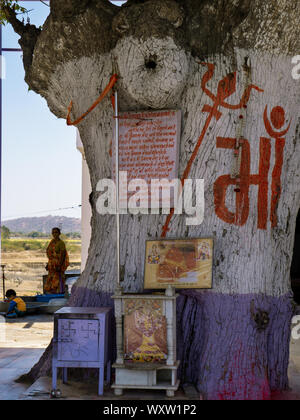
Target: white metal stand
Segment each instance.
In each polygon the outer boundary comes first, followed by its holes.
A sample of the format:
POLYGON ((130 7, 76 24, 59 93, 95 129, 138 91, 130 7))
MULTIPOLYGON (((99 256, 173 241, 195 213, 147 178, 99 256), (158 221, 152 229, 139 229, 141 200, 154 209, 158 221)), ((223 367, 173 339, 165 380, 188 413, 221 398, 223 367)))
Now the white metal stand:
POLYGON ((120 285, 120 226, 119 203, 119 142, 118 99, 117 91, 115 94, 115 157, 116 201, 116 223, 117 255, 117 283, 114 296, 115 304, 116 334, 117 360, 113 367, 116 373, 115 383, 112 387, 114 388, 115 395, 121 396, 124 389, 161 389, 166 390, 167 396, 172 397, 179 386, 179 382, 177 379, 177 369, 180 363, 176 359, 176 299, 175 290, 170 287, 167 289, 165 295, 134 295, 124 294, 120 285), (124 360, 124 317, 125 313, 124 308, 124 302, 128 299, 157 299, 162 300, 163 314, 166 318, 167 330, 167 360, 163 363, 147 363, 141 362, 135 363, 124 360))
POLYGON ((177 378, 177 370, 180 362, 176 360, 176 297, 174 288, 169 287, 165 294, 149 295, 141 295, 123 294, 121 288, 117 288, 113 298, 115 302, 116 333, 117 341, 117 358, 116 363, 112 366, 115 370, 115 382, 112 386, 116 396, 121 396, 124 389, 139 389, 166 390, 167 396, 172 397, 180 384, 177 378), (128 299, 157 300, 162 300, 163 304, 163 314, 166 318, 167 326, 167 360, 162 363, 134 362, 124 360, 124 337, 123 333, 124 329, 125 301, 128 299))

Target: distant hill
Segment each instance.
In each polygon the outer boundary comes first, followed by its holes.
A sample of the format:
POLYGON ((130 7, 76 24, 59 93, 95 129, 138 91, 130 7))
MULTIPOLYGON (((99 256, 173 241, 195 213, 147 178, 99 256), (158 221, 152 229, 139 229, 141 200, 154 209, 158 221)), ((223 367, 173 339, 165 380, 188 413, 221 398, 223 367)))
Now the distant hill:
POLYGON ((63 216, 49 216, 51 215, 43 217, 32 217, 20 218, 11 220, 3 221, 2 225, 6 226, 11 232, 16 232, 29 233, 35 231, 45 233, 50 233, 53 227, 57 227, 61 228, 62 233, 81 232, 81 220, 77 218, 71 218, 63 216))

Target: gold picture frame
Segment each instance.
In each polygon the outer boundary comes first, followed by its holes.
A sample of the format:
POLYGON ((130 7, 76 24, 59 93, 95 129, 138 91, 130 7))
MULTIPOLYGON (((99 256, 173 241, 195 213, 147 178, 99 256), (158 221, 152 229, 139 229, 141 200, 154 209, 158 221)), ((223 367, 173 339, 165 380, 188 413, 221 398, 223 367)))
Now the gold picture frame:
POLYGON ((170 285, 175 288, 212 289, 213 240, 212 238, 189 238, 187 239, 173 239, 151 240, 146 241, 145 266, 144 289, 165 289, 170 285))

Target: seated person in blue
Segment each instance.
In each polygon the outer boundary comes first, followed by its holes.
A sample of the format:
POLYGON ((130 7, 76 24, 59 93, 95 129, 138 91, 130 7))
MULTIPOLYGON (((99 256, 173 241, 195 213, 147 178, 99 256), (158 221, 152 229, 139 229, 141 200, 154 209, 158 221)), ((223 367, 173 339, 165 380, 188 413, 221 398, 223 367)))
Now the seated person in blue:
POLYGON ((15 291, 11 289, 6 292, 6 296, 10 303, 7 314, 6 315, 7 318, 15 318, 24 316, 26 313, 26 304, 22 299, 17 297, 15 291))

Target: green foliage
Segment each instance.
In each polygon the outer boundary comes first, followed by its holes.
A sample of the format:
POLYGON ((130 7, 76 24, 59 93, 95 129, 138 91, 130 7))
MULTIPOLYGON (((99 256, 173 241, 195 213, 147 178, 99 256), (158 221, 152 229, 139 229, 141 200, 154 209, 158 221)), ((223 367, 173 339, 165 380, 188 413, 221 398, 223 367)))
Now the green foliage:
POLYGON ((11 234, 10 230, 5 226, 2 226, 1 231, 1 237, 4 239, 9 239, 11 234))
POLYGON ((35 231, 29 233, 28 234, 27 236, 32 238, 36 238, 43 237, 43 234, 39 232, 35 231))
POLYGON ((4 25, 8 22, 7 21, 5 14, 3 10, 3 7, 7 6, 9 7, 13 7, 17 14, 20 13, 26 13, 26 8, 25 8, 20 5, 18 0, 0 0, 0 24, 4 25))
MULTIPOLYGON (((45 254, 48 245, 50 241, 50 239, 33 238, 31 239, 26 238, 12 239, 7 238, 7 239, 2 238, 1 244, 3 252, 11 252, 34 251, 38 251, 45 254)), ((71 254, 80 254, 81 248, 81 240, 73 240, 67 239, 65 241, 66 247, 70 255, 71 254)))
POLYGON ((66 242, 66 248, 70 256, 70 254, 80 254, 81 249, 81 245, 76 243, 66 242))
POLYGON ((12 252, 31 251, 29 250, 35 251, 44 250, 44 249, 46 245, 46 241, 37 240, 33 240, 35 239, 23 241, 24 240, 3 239, 2 242, 2 250, 5 252, 12 252))
MULTIPOLYGON (((20 232, 10 231, 7 227, 3 226, 2 227, 2 237, 3 239, 10 238, 37 238, 51 240, 52 238, 51 233, 46 233, 38 231, 33 231, 28 233, 24 232, 20 232), (4 230, 9 233, 9 236, 5 236, 3 238, 3 234, 5 235, 4 230)), ((69 232, 65 234, 62 234, 60 237, 61 239, 66 241, 74 239, 81 239, 81 233, 79 232, 69 232)))
POLYGON ((61 234, 60 237, 61 240, 65 242, 66 242, 68 238, 67 237, 65 234, 61 234))
POLYGON ((65 236, 70 239, 79 239, 81 238, 81 234, 78 232, 69 232, 71 233, 66 233, 65 236))

